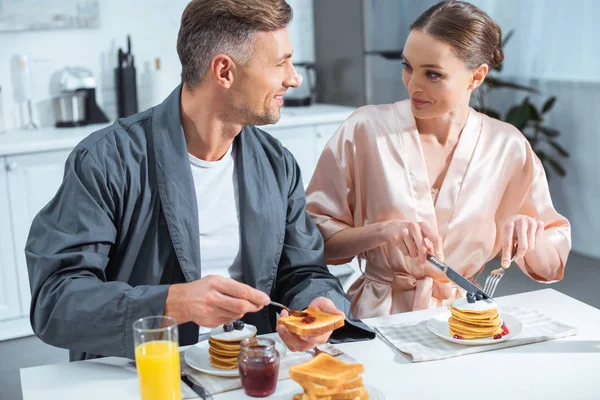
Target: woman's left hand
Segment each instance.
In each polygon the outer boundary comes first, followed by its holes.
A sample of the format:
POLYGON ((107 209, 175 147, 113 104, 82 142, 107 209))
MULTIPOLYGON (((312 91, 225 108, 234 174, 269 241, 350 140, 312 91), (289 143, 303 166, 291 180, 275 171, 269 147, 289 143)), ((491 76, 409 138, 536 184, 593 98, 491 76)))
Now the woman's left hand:
POLYGON ((545 228, 544 222, 525 215, 518 214, 509 219, 504 226, 503 231, 502 259, 501 264, 503 268, 508 268, 511 262, 512 250, 516 244, 517 247, 516 259, 523 259, 527 253, 535 248, 537 242, 543 233, 545 228))

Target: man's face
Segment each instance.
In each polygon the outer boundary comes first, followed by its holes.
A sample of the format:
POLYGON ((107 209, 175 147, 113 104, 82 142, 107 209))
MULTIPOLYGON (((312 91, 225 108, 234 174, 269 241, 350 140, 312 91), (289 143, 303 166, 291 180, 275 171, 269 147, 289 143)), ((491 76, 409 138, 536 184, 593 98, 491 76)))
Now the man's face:
POLYGON ((256 35, 256 39, 254 52, 248 63, 243 66, 237 65, 230 93, 230 101, 228 105, 242 120, 242 125, 263 125, 276 123, 280 118, 280 109, 283 104, 283 97, 288 87, 298 87, 301 82, 291 61, 292 48, 287 28, 271 32, 259 31, 256 35))

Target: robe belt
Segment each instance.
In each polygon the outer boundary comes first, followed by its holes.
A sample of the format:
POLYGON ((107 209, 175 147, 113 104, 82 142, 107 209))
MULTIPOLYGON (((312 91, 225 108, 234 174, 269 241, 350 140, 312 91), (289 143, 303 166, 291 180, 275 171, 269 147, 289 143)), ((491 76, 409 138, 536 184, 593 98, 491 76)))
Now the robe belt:
POLYGON ((405 290, 415 290, 415 297, 413 307, 415 310, 426 309, 430 308, 430 301, 432 297, 441 300, 452 300, 456 295, 456 286, 451 282, 445 282, 435 281, 432 277, 428 276, 418 279, 410 275, 399 273, 388 272, 379 276, 368 272, 370 268, 365 268, 364 274, 366 278, 379 283, 389 285, 392 289, 405 290))

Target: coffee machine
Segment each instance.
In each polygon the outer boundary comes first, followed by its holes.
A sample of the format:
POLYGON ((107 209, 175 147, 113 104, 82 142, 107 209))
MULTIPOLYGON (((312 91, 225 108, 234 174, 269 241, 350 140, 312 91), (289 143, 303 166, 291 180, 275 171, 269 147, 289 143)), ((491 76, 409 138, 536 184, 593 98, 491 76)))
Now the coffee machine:
POLYGON ((96 101, 96 81, 92 74, 88 69, 81 67, 68 67, 59 71, 58 82, 59 95, 53 98, 52 100, 56 122, 55 127, 71 127, 97 123, 102 123, 109 122, 106 114, 101 110, 96 101))

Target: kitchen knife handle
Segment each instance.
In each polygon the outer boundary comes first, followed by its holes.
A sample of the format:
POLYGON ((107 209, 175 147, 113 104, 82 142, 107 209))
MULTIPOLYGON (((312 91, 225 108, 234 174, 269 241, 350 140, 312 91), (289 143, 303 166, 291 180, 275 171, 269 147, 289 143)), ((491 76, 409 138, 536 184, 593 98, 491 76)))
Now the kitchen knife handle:
POLYGON ((446 273, 448 268, 449 267, 445 264, 441 262, 433 255, 429 253, 427 255, 427 260, 434 265, 439 268, 442 272, 446 273))

